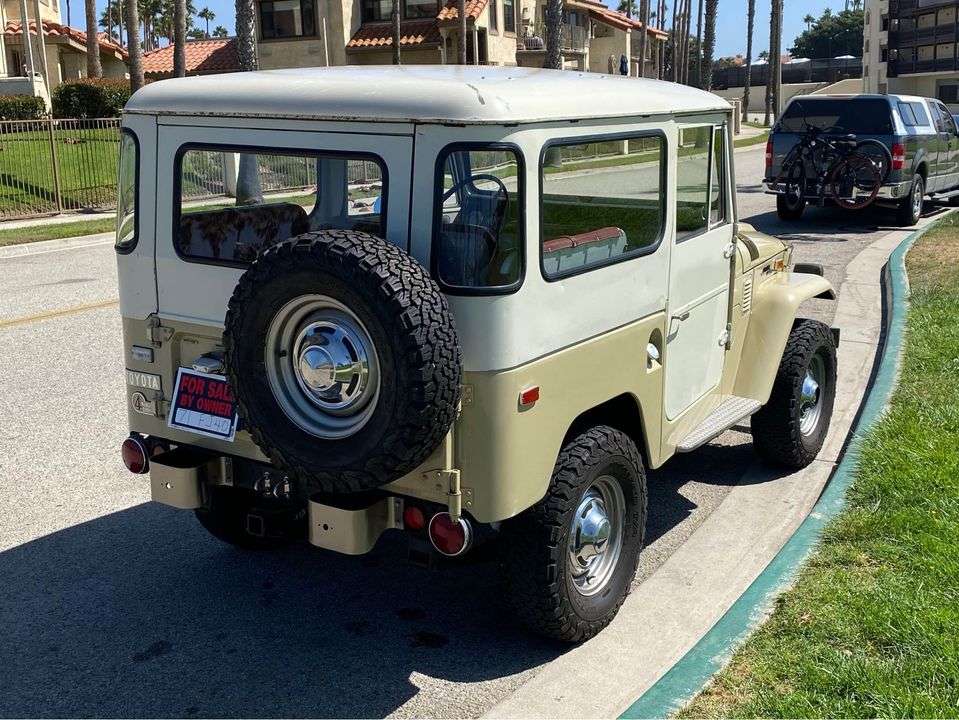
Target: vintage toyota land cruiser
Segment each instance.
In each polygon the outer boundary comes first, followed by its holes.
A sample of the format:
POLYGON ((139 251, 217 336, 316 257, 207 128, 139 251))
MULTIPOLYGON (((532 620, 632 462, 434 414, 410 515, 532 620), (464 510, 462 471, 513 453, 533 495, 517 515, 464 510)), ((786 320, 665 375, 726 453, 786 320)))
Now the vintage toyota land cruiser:
POLYGON ((122 444, 123 461, 133 473, 149 473, 153 500, 193 511, 210 534, 242 548, 274 547, 299 539, 338 553, 366 554, 386 530, 408 533, 412 546, 453 557, 490 538, 501 553, 509 600, 518 618, 542 633, 573 642, 589 638, 611 621, 629 590, 643 541, 647 509, 646 471, 748 419, 759 456, 792 469, 810 464, 824 442, 835 394, 836 344, 830 328, 795 316, 804 299, 833 295, 816 266, 791 267, 789 247, 736 221, 730 105, 714 95, 679 85, 616 76, 511 68, 410 66, 275 71, 167 80, 144 87, 128 102, 122 124, 117 249, 131 435, 122 444))

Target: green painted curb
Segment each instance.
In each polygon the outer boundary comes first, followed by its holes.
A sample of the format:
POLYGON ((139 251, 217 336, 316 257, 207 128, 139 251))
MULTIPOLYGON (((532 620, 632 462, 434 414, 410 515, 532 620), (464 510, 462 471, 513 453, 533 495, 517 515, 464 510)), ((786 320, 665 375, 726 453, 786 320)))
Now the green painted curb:
POLYGON ((671 668, 624 712, 619 718, 665 718, 679 710, 726 664, 734 651, 763 620, 776 597, 794 578, 800 567, 818 543, 825 525, 844 508, 846 492, 854 477, 863 436, 879 417, 891 397, 898 378, 900 351, 907 318, 908 283, 905 270, 905 255, 914 242, 926 232, 938 225, 938 221, 904 238, 888 260, 891 294, 890 311, 878 369, 844 454, 811 512, 769 564, 712 628, 671 668))

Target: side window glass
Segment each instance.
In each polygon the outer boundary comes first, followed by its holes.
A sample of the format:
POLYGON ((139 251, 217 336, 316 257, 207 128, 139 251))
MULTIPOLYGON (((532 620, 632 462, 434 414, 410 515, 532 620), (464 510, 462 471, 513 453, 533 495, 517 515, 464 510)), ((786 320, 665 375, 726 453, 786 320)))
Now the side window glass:
POLYGON ((543 274, 549 280, 574 274, 648 252, 657 247, 663 235, 665 223, 663 178, 665 142, 661 136, 644 136, 608 141, 552 145, 544 151, 541 169, 541 259, 543 274))
POLYGON ((180 154, 178 162, 178 212, 175 241, 177 252, 187 258, 242 263, 250 263, 267 247, 302 233, 322 229, 355 229, 385 237, 384 172, 379 161, 369 156, 298 152, 284 153, 203 147, 188 149, 180 154))
POLYGON ((898 108, 901 120, 906 127, 914 127, 918 124, 915 115, 911 106, 908 103, 898 102, 898 108))
POLYGON ((926 126, 929 124, 928 116, 925 109, 921 103, 915 102, 917 103, 909 103, 909 105, 912 109, 916 119, 917 125, 926 126))
POLYGON ((137 240, 137 206, 138 146, 135 136, 128 130, 122 130, 120 140, 118 175, 118 192, 115 248, 121 252, 129 252, 135 247, 137 240))
POLYGON ((519 156, 511 149, 487 148, 454 149, 441 155, 437 180, 433 251, 433 270, 437 281, 445 288, 476 291, 502 291, 516 286, 520 282, 523 266, 522 188, 519 156))
POLYGON ((707 126, 681 128, 679 136, 680 144, 678 150, 676 192, 676 240, 680 241, 706 231, 709 214, 709 195, 710 141, 713 127, 707 126))
POLYGON ((713 134, 712 157, 710 207, 710 227, 722 224, 727 220, 727 204, 726 200, 727 186, 727 180, 725 150, 725 139, 724 128, 716 127, 713 134))

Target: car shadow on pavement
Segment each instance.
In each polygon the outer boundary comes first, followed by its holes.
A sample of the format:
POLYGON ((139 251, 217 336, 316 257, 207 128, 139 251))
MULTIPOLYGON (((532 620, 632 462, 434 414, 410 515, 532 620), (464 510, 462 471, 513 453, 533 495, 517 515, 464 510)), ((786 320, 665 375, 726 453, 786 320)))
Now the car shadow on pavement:
POLYGON ((0 717, 167 717, 172 716, 383 717, 417 694, 416 673, 454 683, 471 683, 511 676, 557 658, 567 647, 533 637, 514 626, 499 604, 496 563, 451 564, 436 572, 405 563, 405 543, 385 538, 372 554, 359 558, 343 557, 301 546, 274 553, 241 553, 208 537, 189 514, 148 502, 47 536, 1 553, 0 644, 0 717))

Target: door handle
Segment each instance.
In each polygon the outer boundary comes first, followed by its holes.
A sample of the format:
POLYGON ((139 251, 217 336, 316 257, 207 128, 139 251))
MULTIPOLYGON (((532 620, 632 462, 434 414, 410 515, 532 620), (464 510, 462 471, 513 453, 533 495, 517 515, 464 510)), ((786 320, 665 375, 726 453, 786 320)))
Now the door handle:
POLYGON ((672 318, 681 321, 686 321, 690 316, 690 311, 684 311, 686 312, 679 313, 672 315, 672 318))

